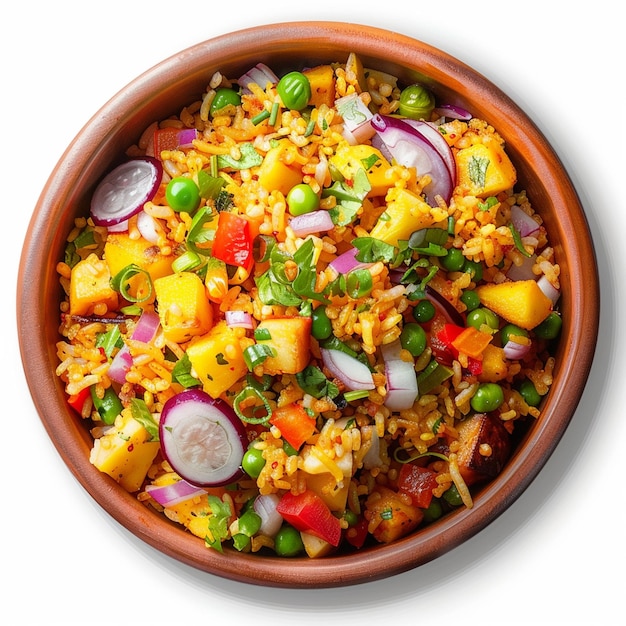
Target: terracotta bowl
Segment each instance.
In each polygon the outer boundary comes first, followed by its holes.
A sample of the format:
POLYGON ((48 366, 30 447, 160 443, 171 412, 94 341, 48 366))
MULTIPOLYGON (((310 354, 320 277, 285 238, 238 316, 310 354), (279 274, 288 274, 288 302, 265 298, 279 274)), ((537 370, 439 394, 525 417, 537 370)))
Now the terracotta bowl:
POLYGON ((584 212, 570 178, 547 140, 522 110, 494 85, 464 63, 433 47, 399 34, 350 23, 302 22, 261 26, 221 36, 186 49, 145 72, 105 104, 83 128, 60 159, 43 190, 31 220, 21 259, 17 308, 21 353, 33 401, 52 441, 72 473, 95 500, 123 526, 157 550, 181 562, 228 579, 277 587, 321 587, 353 584, 378 579, 415 568, 439 556, 475 535, 509 507, 535 478, 557 446, 576 409, 586 381, 596 345, 599 304, 596 260, 584 212), (259 60, 278 70, 345 59, 350 52, 358 53, 365 65, 397 75, 403 83, 426 82, 442 101, 453 102, 490 121, 506 141, 508 151, 518 170, 521 188, 525 188, 545 220, 561 268, 563 332, 558 350, 554 383, 544 405, 542 417, 530 428, 500 476, 477 493, 473 510, 459 510, 391 545, 373 547, 356 553, 314 560, 262 557, 227 550, 224 554, 205 548, 202 541, 148 509, 88 462, 91 439, 86 426, 68 408, 62 386, 54 373, 56 365, 57 316, 60 294, 55 268, 78 207, 85 207, 96 182, 151 121, 171 115, 201 94, 214 70, 236 77, 259 60), (33 274, 39 277, 37 289, 21 288, 33 274))

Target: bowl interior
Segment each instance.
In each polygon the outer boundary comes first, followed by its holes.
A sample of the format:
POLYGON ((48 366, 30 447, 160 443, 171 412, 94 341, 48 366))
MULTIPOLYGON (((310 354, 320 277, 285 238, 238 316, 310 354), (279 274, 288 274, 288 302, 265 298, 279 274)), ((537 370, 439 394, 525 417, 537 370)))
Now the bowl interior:
POLYGON ((115 96, 96 113, 63 154, 43 190, 32 217, 23 250, 18 283, 18 328, 25 371, 33 400, 52 441, 73 474, 97 502, 131 532, 165 554, 200 569, 232 579, 259 584, 290 587, 333 586, 377 579, 416 567, 449 550, 481 530, 510 505, 534 479, 560 440, 578 404, 591 364, 596 343, 599 303, 595 257, 583 209, 569 178, 555 152, 531 120, 504 93, 471 68, 443 52, 408 37, 362 25, 325 22, 272 24, 232 33, 192 46, 147 71, 115 96), (456 104, 489 121, 505 139, 508 151, 518 170, 519 182, 545 220, 561 268, 563 337, 557 352, 554 384, 544 405, 542 417, 527 432, 503 473, 476 496, 473 510, 458 511, 396 543, 318 560, 259 557, 229 551, 223 555, 205 548, 201 541, 147 509, 88 463, 91 438, 85 425, 69 410, 60 381, 54 376, 60 292, 55 266, 63 252, 66 236, 77 214, 85 214, 95 184, 152 121, 179 112, 184 105, 200 96, 215 70, 235 78, 260 60, 276 70, 345 60, 350 52, 358 53, 365 66, 393 73, 404 83, 426 82, 440 100, 456 104), (39 276, 36 290, 27 281, 31 275, 39 276))

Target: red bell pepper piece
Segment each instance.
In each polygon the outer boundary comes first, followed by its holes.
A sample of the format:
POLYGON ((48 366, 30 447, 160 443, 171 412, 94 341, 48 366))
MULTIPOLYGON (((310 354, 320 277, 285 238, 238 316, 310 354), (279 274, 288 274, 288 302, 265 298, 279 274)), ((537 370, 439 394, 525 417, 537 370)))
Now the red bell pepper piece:
MULTIPOLYGON (((450 323, 446 323, 436 334, 436 340, 442 348, 445 354, 453 359, 457 359, 460 353, 453 344, 454 341, 466 328, 450 323)), ((468 357, 468 369, 471 374, 478 375, 482 372, 482 364, 481 360, 472 357, 468 357)), ((437 352, 434 345, 432 345, 433 353, 437 352)))
POLYGON ((81 415, 85 401, 90 395, 90 388, 86 387, 76 394, 69 396, 68 400, 68 404, 81 415))
POLYGON ((253 254, 253 238, 251 234, 249 220, 234 213, 224 211, 219 214, 217 230, 212 245, 212 256, 227 264, 250 269, 254 263, 253 254))
POLYGON ((397 486, 399 492, 408 494, 411 498, 413 505, 425 509, 430 505, 433 495, 433 489, 438 487, 436 472, 424 467, 422 467, 409 463, 407 463, 402 466, 398 475, 397 486))
POLYGON ((316 428, 316 422, 300 404, 292 403, 277 408, 273 411, 269 421, 280 430, 281 436, 292 446, 293 446, 297 451, 308 438, 312 436, 316 428))
POLYGON ((339 519, 333 515, 329 508, 321 498, 314 491, 307 490, 297 495, 288 492, 282 496, 276 508, 277 512, 290 524, 298 530, 312 534, 334 546, 338 546, 341 538, 341 524, 339 519))
POLYGON ((368 534, 368 522, 364 517, 360 517, 356 524, 348 528, 345 534, 346 541, 359 550, 364 544, 368 534))

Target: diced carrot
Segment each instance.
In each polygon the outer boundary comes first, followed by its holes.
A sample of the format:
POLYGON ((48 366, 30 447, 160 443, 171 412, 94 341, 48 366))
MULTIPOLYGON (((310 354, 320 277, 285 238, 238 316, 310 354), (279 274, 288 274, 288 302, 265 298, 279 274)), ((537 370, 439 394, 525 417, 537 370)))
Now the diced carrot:
POLYGON ((451 344, 457 351, 475 359, 479 359, 487 345, 489 345, 492 339, 492 335, 488 334, 471 326, 466 328, 451 341, 451 344))

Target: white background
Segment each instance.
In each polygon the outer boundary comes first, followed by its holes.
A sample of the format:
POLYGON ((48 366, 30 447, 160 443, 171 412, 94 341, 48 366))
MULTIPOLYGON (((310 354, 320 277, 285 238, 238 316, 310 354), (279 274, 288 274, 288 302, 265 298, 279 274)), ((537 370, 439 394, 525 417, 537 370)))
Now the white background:
POLYGON ((255 624, 368 624, 623 624, 625 533, 624 441, 626 417, 623 403, 624 335, 620 312, 624 301, 624 281, 617 275, 623 260, 624 192, 624 34, 613 3, 602 0, 587 4, 529 0, 514 4, 500 0, 372 3, 326 0, 293 3, 296 8, 281 9, 278 2, 236 3, 110 0, 100 3, 58 1, 18 2, 3 11, 0 56, 2 60, 0 209, 5 217, 0 277, 5 305, 2 309, 2 412, 0 416, 0 568, 4 574, 0 595, 0 621, 5 624, 255 624), (393 578, 346 588, 319 590, 275 590, 223 580, 172 561, 130 535, 93 502, 63 464, 35 413, 22 373, 15 327, 16 276, 23 237, 37 198, 57 160, 84 123, 114 94, 140 73, 179 50, 226 32, 263 23, 306 19, 347 21, 382 27, 420 39, 464 60, 509 94, 536 121, 560 155, 580 194, 595 242, 602 285, 602 307, 598 351, 584 395, 569 429, 540 475, 513 506, 477 536, 432 563, 393 578))

